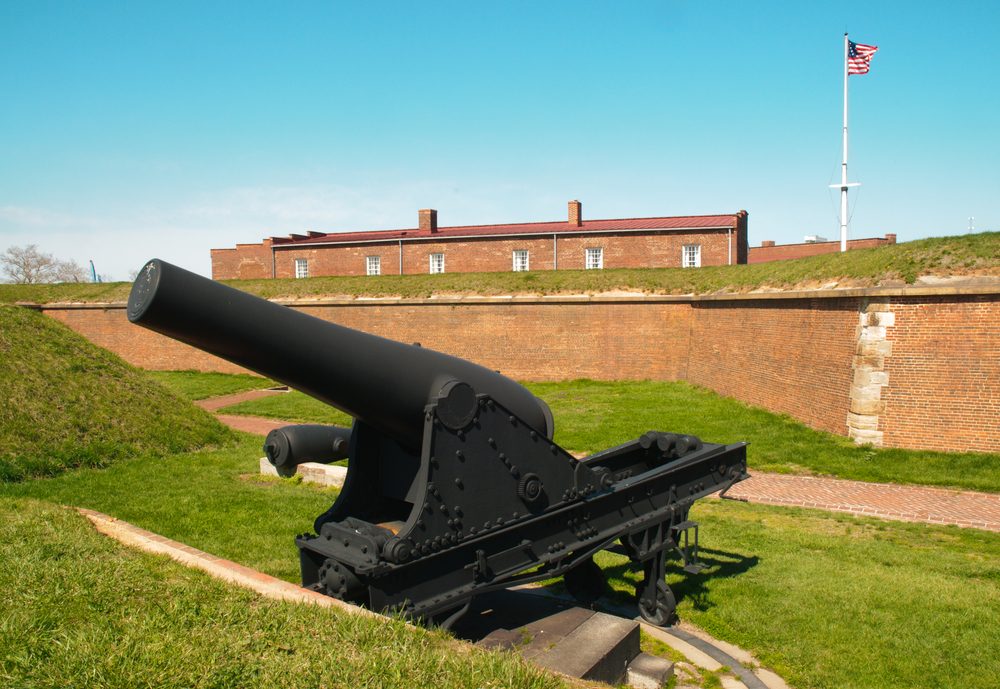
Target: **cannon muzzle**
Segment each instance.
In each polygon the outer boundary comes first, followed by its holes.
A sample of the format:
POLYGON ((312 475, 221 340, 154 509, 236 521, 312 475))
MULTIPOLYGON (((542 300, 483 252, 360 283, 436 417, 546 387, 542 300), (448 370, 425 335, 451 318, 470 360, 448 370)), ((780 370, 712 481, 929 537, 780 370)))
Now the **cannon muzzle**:
POLYGON ((419 450, 423 431, 425 407, 458 381, 471 387, 477 394, 488 394, 546 437, 552 438, 553 422, 548 406, 519 384, 484 367, 434 350, 398 342, 334 324, 218 283, 155 258, 141 268, 129 296, 127 311, 129 321, 183 342, 288 385, 345 412, 389 436, 403 447, 419 450))

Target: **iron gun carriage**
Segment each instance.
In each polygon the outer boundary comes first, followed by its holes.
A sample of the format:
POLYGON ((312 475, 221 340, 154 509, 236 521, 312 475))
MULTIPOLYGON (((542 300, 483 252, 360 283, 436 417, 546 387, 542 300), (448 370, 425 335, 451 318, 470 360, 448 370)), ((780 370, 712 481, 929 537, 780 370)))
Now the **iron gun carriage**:
POLYGON ((697 528, 687 517, 693 502, 747 478, 745 443, 725 445, 704 442, 690 435, 652 431, 632 441, 578 460, 553 441, 554 421, 548 406, 522 386, 500 374, 457 357, 346 328, 267 301, 154 259, 144 266, 134 283, 127 310, 129 320, 293 387, 353 416, 351 429, 319 426, 289 427, 269 436, 264 451, 285 474, 301 462, 349 458, 345 484, 332 506, 315 520, 314 532, 296 537, 304 587, 378 610, 393 609, 449 625, 466 611, 474 595, 562 575, 571 594, 590 601, 602 592, 605 580, 592 555, 619 542, 628 556, 643 567, 644 580, 636 589, 641 616, 660 626, 673 620, 675 599, 665 580, 666 557, 679 550, 688 571, 696 571, 697 528))

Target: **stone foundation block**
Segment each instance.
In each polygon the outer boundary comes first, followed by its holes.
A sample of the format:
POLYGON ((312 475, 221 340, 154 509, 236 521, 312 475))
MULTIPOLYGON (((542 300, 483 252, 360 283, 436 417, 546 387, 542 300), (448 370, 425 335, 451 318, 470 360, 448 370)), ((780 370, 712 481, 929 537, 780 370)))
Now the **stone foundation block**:
POLYGON ((874 431, 878 429, 879 416, 875 415, 869 415, 853 413, 849 413, 847 421, 849 429, 862 430, 869 430, 874 431))
POLYGON ((876 446, 882 446, 883 440, 883 432, 877 431, 851 428, 848 435, 853 439, 856 444, 861 445, 869 444, 876 446))

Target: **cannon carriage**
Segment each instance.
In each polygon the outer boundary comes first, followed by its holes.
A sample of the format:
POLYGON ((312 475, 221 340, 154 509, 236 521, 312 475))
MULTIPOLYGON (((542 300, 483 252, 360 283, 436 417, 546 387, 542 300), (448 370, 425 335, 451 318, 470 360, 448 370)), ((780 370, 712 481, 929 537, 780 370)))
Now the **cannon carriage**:
POLYGON ((322 426, 292 426, 270 433, 264 447, 270 461, 287 476, 299 462, 349 460, 345 484, 334 504, 314 521, 313 532, 296 537, 304 587, 378 610, 395 610, 450 625, 464 613, 474 596, 494 590, 562 575, 571 594, 590 602, 603 591, 604 579, 592 556, 619 543, 630 558, 643 566, 644 580, 637 588, 637 605, 643 618, 661 626, 672 621, 676 601, 665 581, 666 559, 679 552, 688 571, 696 571, 697 526, 687 518, 692 502, 747 478, 745 444, 715 445, 689 435, 651 431, 630 442, 578 460, 553 442, 554 420, 546 404, 516 382, 476 364, 422 347, 396 342, 317 319, 220 284, 155 259, 141 269, 129 298, 128 317, 132 322, 174 338, 300 390, 353 416, 351 429, 322 426))

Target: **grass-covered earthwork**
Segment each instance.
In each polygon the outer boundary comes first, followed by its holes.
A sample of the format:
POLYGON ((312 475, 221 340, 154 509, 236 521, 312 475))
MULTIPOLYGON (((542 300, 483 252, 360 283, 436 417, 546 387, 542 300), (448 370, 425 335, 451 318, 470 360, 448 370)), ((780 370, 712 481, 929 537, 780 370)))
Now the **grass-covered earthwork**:
POLYGON ((162 455, 232 441, 232 433, 208 415, 150 380, 148 376, 37 311, 0 305, 0 481, 20 480, 32 476, 45 476, 78 466, 104 466, 137 454, 150 453, 162 455))

